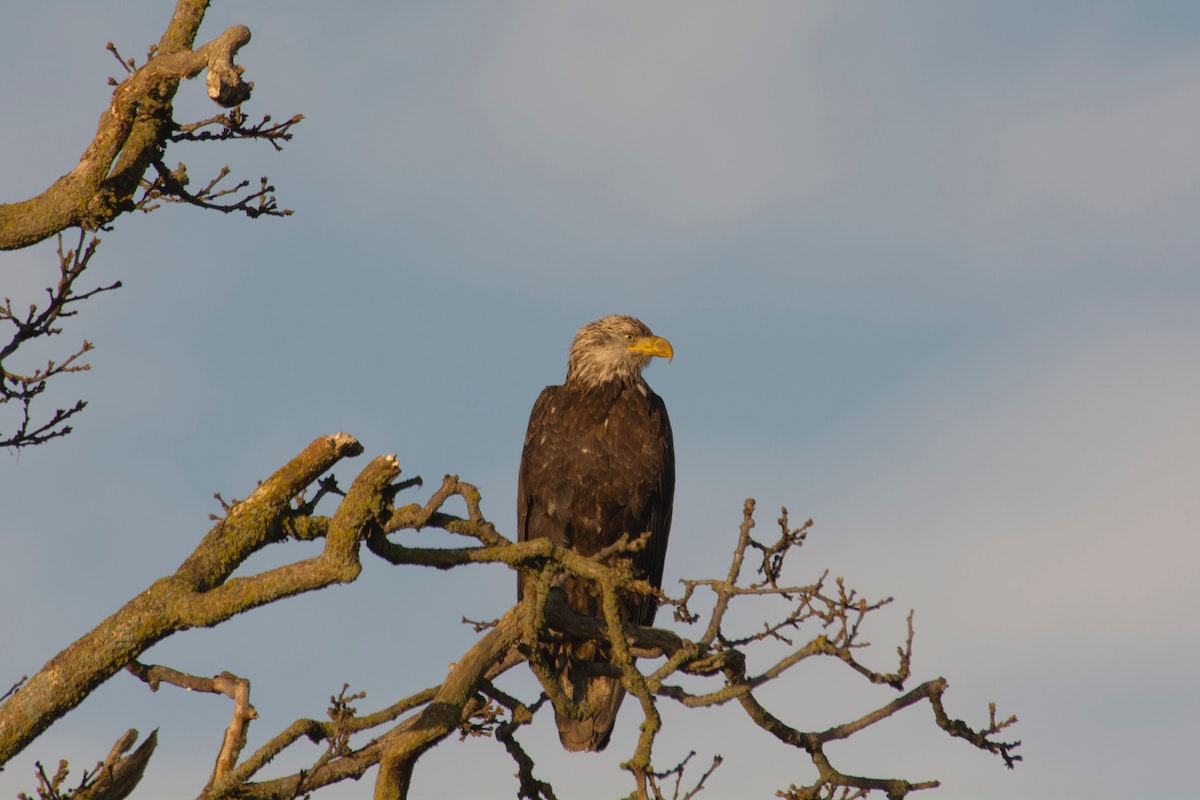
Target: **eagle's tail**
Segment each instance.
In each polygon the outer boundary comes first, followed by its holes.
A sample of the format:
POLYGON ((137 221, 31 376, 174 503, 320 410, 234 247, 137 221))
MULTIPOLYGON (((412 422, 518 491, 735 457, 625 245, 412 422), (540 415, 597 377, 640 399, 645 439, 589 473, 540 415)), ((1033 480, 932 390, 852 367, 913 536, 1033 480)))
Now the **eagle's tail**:
POLYGON ((595 710, 584 719, 572 719, 555 710, 555 717, 562 745, 569 751, 601 751, 608 745, 625 692, 618 679, 611 677, 593 677, 581 678, 571 681, 566 671, 562 676, 563 689, 580 704, 595 710))
MULTIPOLYGON (((561 645, 556 649, 556 670, 563 693, 578 705, 591 710, 584 719, 573 719, 554 709, 561 743, 568 751, 601 751, 609 744, 618 712, 626 693, 618 677, 598 675, 593 665, 611 663, 611 652, 608 646, 595 640, 561 645)), ((571 609, 578 613, 603 619, 603 611, 598 595, 588 589, 585 583, 568 580, 565 585, 571 609)), ((640 625, 653 625, 656 609, 654 598, 633 597, 623 598, 622 618, 640 625)))

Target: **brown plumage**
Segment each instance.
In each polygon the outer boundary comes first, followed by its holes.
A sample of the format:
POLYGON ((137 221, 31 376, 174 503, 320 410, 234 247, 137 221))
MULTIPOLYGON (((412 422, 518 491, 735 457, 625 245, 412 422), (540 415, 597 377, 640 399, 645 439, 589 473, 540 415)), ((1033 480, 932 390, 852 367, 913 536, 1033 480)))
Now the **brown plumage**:
MULTIPOLYGON (((636 569, 656 587, 660 586, 671 519, 675 476, 672 433, 664 401, 648 387, 641 374, 653 356, 673 357, 671 345, 634 317, 613 314, 580 328, 571 346, 565 385, 545 387, 531 413, 519 472, 518 529, 520 542, 543 537, 589 556, 616 542, 624 532, 636 537, 650 531, 648 545, 633 558, 636 569)), ((588 719, 574 720, 555 712, 561 740, 567 750, 601 750, 607 745, 625 691, 615 677, 582 677, 574 666, 589 660, 605 660, 606 650, 593 642, 564 648, 558 655, 561 681, 567 695, 595 710, 588 719)), ((600 593, 585 583, 569 577, 563 584, 573 611, 602 618, 600 593)), ((623 600, 625 619, 640 625, 651 625, 657 608, 653 599, 635 596, 623 600)))

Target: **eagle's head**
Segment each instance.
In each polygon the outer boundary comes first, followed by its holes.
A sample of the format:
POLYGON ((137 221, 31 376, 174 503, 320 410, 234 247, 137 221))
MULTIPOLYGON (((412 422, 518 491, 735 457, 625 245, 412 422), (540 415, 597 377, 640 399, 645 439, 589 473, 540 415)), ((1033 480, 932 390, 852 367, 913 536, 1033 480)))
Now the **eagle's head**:
POLYGON ((566 385, 583 391, 613 382, 629 383, 640 382, 642 372, 654 356, 673 358, 673 348, 665 338, 655 336, 646 325, 636 318, 625 315, 610 315, 583 326, 576 334, 570 349, 566 385))

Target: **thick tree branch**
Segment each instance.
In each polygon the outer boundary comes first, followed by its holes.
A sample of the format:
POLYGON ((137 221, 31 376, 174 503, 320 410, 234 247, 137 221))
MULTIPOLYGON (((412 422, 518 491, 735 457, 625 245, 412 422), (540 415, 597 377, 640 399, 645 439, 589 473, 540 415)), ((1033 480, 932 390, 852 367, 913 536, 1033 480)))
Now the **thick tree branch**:
POLYGON ((521 629, 518 608, 509 610, 487 634, 456 662, 434 698, 421 714, 381 739, 382 751, 374 795, 375 800, 391 800, 406 797, 415 763, 420 756, 459 727, 464 720, 464 709, 475 696, 484 680, 494 678, 497 665, 506 663, 506 656, 512 653, 520 638, 521 629))
POLYGON ((162 578, 53 659, 0 707, 0 764, 12 757, 57 719, 83 700, 94 688, 133 661, 150 646, 175 632, 198 626, 212 626, 242 611, 333 583, 353 580, 360 570, 355 542, 378 522, 372 515, 379 513, 378 486, 400 472, 393 457, 376 458, 359 477, 336 513, 321 556, 254 576, 225 581, 231 572, 255 551, 278 537, 279 521, 286 515, 291 499, 338 460, 363 452, 359 442, 345 433, 318 439, 260 486, 246 501, 236 504, 173 575, 162 578))
POLYGON ((233 63, 238 50, 250 40, 250 29, 236 25, 205 45, 190 50, 208 4, 205 0, 181 0, 155 54, 145 65, 129 74, 114 91, 109 107, 102 113, 95 136, 75 167, 41 194, 27 201, 0 205, 0 249, 14 249, 31 245, 71 226, 93 231, 132 207, 133 197, 148 166, 158 157, 171 127, 171 103, 179 83, 208 69, 207 92, 213 100, 225 106, 235 106, 249 96, 251 85, 242 80, 242 68, 233 63))
MULTIPOLYGON (((862 620, 891 600, 868 602, 838 578, 829 587, 826 574, 808 585, 783 585, 781 574, 785 554, 801 546, 810 523, 793 531, 782 516, 780 541, 765 545, 752 539, 754 503, 747 500, 731 564, 725 579, 686 580, 683 598, 669 599, 632 574, 628 559, 612 558, 636 550, 643 542, 626 538, 590 558, 541 540, 515 544, 499 534, 482 514, 476 489, 449 475, 426 503, 393 508, 395 494, 420 480, 398 481, 399 468, 393 455, 376 458, 357 476, 330 517, 312 517, 319 496, 339 493, 331 476, 321 476, 340 459, 363 451, 354 438, 341 434, 316 440, 243 501, 223 504, 226 513, 174 575, 164 578, 55 659, 0 707, 0 744, 13 752, 122 665, 154 687, 163 682, 230 695, 236 707, 203 799, 287 800, 378 767, 376 800, 407 798, 414 767, 423 753, 456 731, 498 738, 518 764, 519 797, 553 800, 554 789, 534 776, 533 761, 515 736, 550 699, 560 714, 587 713, 564 695, 549 652, 564 641, 596 641, 608 660, 592 665, 596 673, 618 677, 644 716, 637 742, 624 767, 633 774, 637 798, 663 798, 660 779, 675 774, 677 796, 685 762, 663 773, 653 767, 653 744, 662 724, 657 704, 664 696, 691 708, 737 701, 752 721, 776 738, 805 752, 818 772, 817 782, 781 792, 787 798, 863 797, 878 790, 895 799, 938 784, 848 774, 832 764, 825 748, 927 699, 941 729, 1013 764, 1018 743, 996 738, 1015 718, 997 722, 994 706, 987 726, 978 730, 948 716, 943 706, 945 679, 930 680, 858 719, 820 731, 804 731, 783 721, 760 703, 754 691, 814 657, 838 659, 869 682, 902 689, 909 675, 913 635, 912 614, 896 671, 879 672, 860 661, 862 620), (328 721, 299 719, 239 764, 247 724, 254 715, 247 682, 227 674, 209 679, 135 662, 138 653, 168 634, 198 625, 214 625, 243 610, 335 582, 353 580, 359 570, 359 545, 365 542, 371 551, 391 564, 446 567, 499 562, 526 575, 524 599, 495 622, 475 627, 484 634, 451 668, 441 684, 405 697, 374 713, 358 716, 346 687, 332 699, 328 721), (676 608, 676 620, 699 625, 700 637, 690 640, 670 631, 633 626, 621 619, 622 597, 649 592, 676 608), (293 538, 325 538, 322 555, 250 576, 233 576, 245 559, 269 544, 293 538), (790 610, 749 635, 729 635, 725 617, 734 600, 747 595, 787 601, 790 610), (253 778, 273 758, 303 738, 328 747, 310 767, 285 777, 253 783, 253 778), (434 527, 472 538, 478 543, 462 548, 409 547, 388 540, 388 533, 434 527), (600 619, 573 613, 559 585, 565 573, 593 582, 603 599, 600 619), (524 660, 543 685, 544 695, 529 704, 498 689, 492 680, 524 660), (790 650, 756 675, 747 671, 748 652, 767 641, 787 643, 790 650), (757 583, 740 576, 749 550, 763 552, 757 583), (704 590, 714 595, 707 615, 693 614, 687 607, 704 590), (466 519, 442 510, 456 496, 467 502, 466 519), (637 659, 663 659, 651 669, 640 668, 637 659), (357 734, 374 737, 358 748, 350 743, 357 734), (314 483, 320 487, 312 501, 303 498, 314 483), (688 688, 667 681, 689 675, 688 688)), ((717 760, 687 796, 700 791, 717 760)))
POLYGON ((13 367, 10 359, 25 342, 62 333, 54 322, 75 312, 62 311, 67 305, 120 286, 119 282, 77 294, 72 288, 99 243, 95 238, 83 249, 84 233, 102 228, 123 213, 135 210, 150 211, 164 202, 182 202, 225 213, 238 212, 250 217, 290 215, 291 210, 279 208, 271 183, 263 176, 255 189, 248 180, 221 182, 230 173, 227 167, 204 186, 189 191, 186 167, 181 163, 174 171, 165 167, 166 146, 177 141, 244 139, 266 141, 278 151, 292 136, 291 129, 303 119, 301 114, 274 125, 266 115, 260 123, 248 125, 239 105, 249 97, 252 85, 241 78, 243 70, 233 59, 250 38, 249 28, 239 25, 192 49, 209 0, 177 0, 173 17, 157 46, 152 47, 146 63, 135 70, 133 60, 123 60, 112 43, 107 44, 128 74, 115 88, 93 137, 74 168, 33 199, 0 205, 0 250, 27 247, 70 228, 79 228, 80 244, 70 270, 59 246, 63 277, 56 288, 49 288, 50 301, 40 313, 32 306, 28 314, 14 310, 6 297, 0 308, 0 320, 16 325, 11 343, 0 348, 0 403, 16 421, 0 421, 0 447, 21 447, 42 444, 71 432, 71 420, 87 406, 82 400, 49 413, 35 414, 32 407, 55 376, 88 369, 79 359, 93 347, 87 340, 75 351, 50 360, 44 368, 13 367), (230 110, 227 114, 187 126, 173 119, 173 99, 181 81, 195 77, 205 70, 208 96, 230 110), (220 124, 219 133, 207 129, 220 124))

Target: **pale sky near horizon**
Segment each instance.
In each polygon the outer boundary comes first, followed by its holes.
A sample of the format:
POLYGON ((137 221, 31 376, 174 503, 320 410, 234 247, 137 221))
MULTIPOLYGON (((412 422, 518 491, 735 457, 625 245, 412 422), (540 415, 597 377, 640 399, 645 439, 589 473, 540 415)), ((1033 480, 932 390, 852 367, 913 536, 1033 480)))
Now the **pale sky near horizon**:
MULTIPOLYGON (((170 149, 198 182, 224 163, 251 180, 268 174, 293 217, 250 221, 175 207, 120 220, 103 238, 90 280, 126 283, 68 322, 62 346, 93 340, 92 371, 63 385, 59 402, 90 401, 70 438, 1 459, 0 484, 0 690, 41 664, 184 558, 208 528, 214 493, 240 498, 316 436, 345 430, 433 485, 448 471, 480 486, 487 515, 512 532, 517 462, 529 408, 543 385, 560 382, 573 330, 604 313, 633 313, 674 343, 676 358, 646 373, 674 420, 680 479, 665 582, 724 573, 744 498, 755 496, 764 533, 782 506, 817 523, 792 575, 800 583, 828 568, 870 596, 897 598, 868 632, 876 667, 891 669, 908 608, 917 610, 913 683, 945 675, 949 712, 978 726, 990 701, 1018 717, 1025 761, 1014 770, 935 729, 928 711, 916 708, 832 753, 847 771, 944 783, 921 798, 1190 798, 1197 692, 1200 486, 1200 6, 1184 2, 598 3, 214 3, 202 39, 241 22, 254 32, 239 60, 255 88, 248 115, 307 116, 282 154, 255 143, 170 149)), ((434 684, 474 637, 458 620, 496 617, 513 601, 513 578, 503 569, 432 574, 388 568, 368 557, 360 580, 168 639, 144 658, 200 675, 229 670, 253 681, 252 749, 301 715, 319 717, 344 681, 369 694, 360 711, 434 684)), ((0 27, 0 202, 29 198, 74 166, 109 98, 110 42, 140 61, 168 22, 169 2, 19 3, 0 27)), ((0 798, 34 790, 33 761, 91 766, 126 728, 159 729, 160 745, 138 797, 193 797, 202 786, 229 714, 227 702, 117 676, 0 772, 0 798)), ((814 776, 806 758, 755 730, 736 708, 681 714, 669 708, 658 759, 726 757, 702 797, 764 797, 814 776)), ((522 737, 562 798, 617 798, 632 788, 617 766, 632 749, 638 715, 630 705, 606 754, 562 755, 547 719, 522 737)), ((772 710, 807 729, 853 719, 895 696, 822 664, 798 670, 766 694, 772 710)), ((514 797, 513 764, 496 743, 445 741, 418 763, 415 797, 514 797)), ((0 296, 29 303, 55 272, 52 244, 0 255, 0 296)), ((180 90, 181 120, 215 114, 196 81, 180 90)), ((367 797, 372 774, 316 797, 367 797)), ((292 544, 252 566, 308 556, 312 548, 292 544)), ((367 457, 334 470, 347 482, 367 457)))

